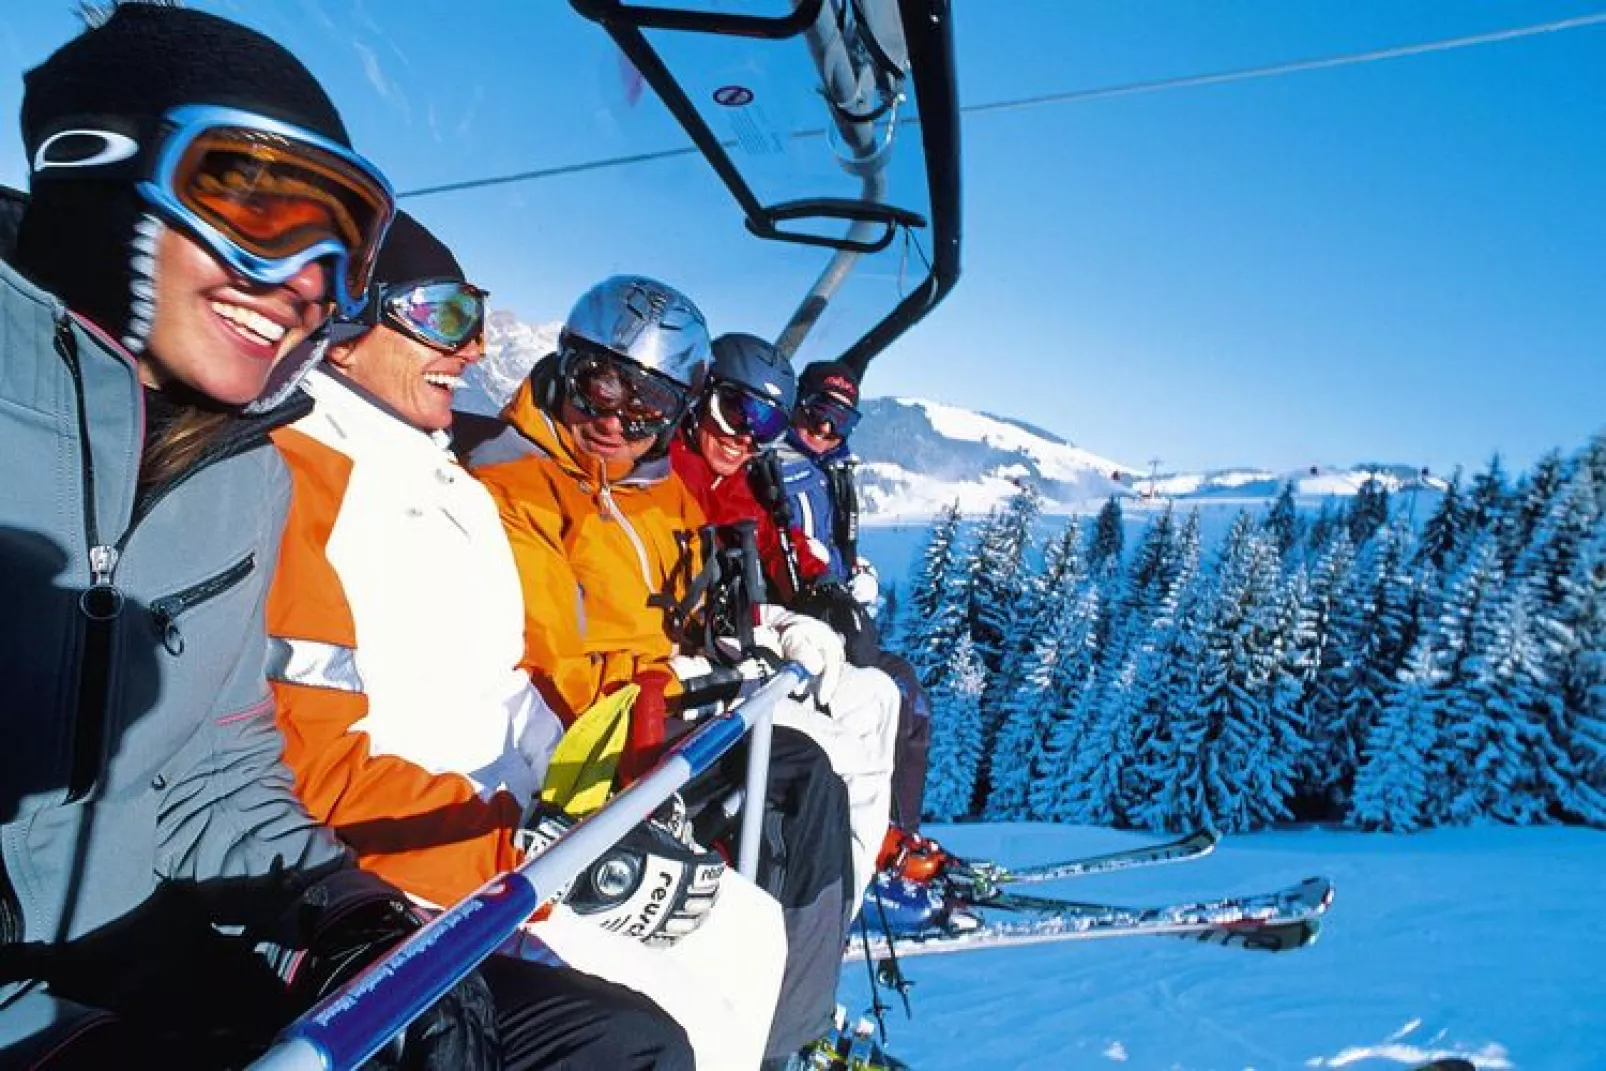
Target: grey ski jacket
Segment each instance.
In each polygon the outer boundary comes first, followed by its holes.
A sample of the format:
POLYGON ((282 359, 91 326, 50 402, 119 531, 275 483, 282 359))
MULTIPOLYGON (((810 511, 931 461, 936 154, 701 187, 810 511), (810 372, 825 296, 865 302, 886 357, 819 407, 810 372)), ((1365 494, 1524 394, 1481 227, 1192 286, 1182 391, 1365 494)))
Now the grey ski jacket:
POLYGON ((0 981, 0 1053, 61 1015, 28 963, 47 962, 50 950, 126 919, 165 885, 182 885, 207 905, 213 925, 250 927, 289 907, 308 869, 338 867, 343 851, 330 832, 313 822, 293 793, 266 676, 262 612, 289 496, 289 479, 267 429, 301 411, 232 428, 222 447, 134 516, 135 486, 143 439, 143 396, 131 359, 68 314, 61 303, 0 263, 0 981), (36 954, 19 969, 19 949, 36 954), (223 895, 249 886, 251 897, 223 895))

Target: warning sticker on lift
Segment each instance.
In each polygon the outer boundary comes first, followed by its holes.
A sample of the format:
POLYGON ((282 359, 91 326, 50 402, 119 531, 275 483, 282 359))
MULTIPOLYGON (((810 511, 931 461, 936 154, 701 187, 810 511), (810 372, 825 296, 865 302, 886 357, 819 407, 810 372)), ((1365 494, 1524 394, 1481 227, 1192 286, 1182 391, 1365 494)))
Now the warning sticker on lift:
POLYGON ((719 106, 737 145, 747 155, 757 157, 774 157, 786 153, 786 141, 764 110, 754 90, 745 85, 727 84, 714 90, 712 96, 714 103, 719 106))

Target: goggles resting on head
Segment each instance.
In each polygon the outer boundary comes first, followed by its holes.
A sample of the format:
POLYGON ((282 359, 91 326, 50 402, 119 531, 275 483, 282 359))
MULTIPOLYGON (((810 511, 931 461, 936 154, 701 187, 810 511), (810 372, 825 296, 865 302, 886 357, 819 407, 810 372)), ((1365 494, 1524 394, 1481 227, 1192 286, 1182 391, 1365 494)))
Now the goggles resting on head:
POLYGON ((446 353, 454 352, 483 334, 487 291, 454 279, 434 278, 389 285, 376 284, 370 288, 367 306, 363 311, 362 322, 369 326, 387 325, 424 344, 446 353))
POLYGON ((800 403, 797 412, 800 424, 817 433, 829 425, 829 431, 824 433, 844 438, 852 434, 862 415, 859 410, 831 395, 822 393, 809 397, 800 403))
POLYGON ((705 396, 704 415, 711 421, 718 432, 731 437, 747 436, 757 445, 767 445, 779 439, 788 429, 790 422, 788 411, 773 401, 757 396, 739 385, 725 380, 713 383, 705 396))
POLYGON ((164 116, 164 134, 148 178, 137 186, 141 196, 161 214, 191 234, 234 271, 259 285, 282 285, 311 262, 329 260, 329 294, 342 316, 355 317, 363 308, 378 251, 395 212, 393 192, 387 180, 371 163, 338 143, 295 126, 236 109, 210 105, 184 105, 164 116))
POLYGON ((687 390, 676 383, 608 350, 581 342, 570 341, 563 352, 563 379, 567 400, 583 414, 593 419, 613 416, 619 418, 624 437, 637 440, 662 434, 677 424, 687 406, 687 390))

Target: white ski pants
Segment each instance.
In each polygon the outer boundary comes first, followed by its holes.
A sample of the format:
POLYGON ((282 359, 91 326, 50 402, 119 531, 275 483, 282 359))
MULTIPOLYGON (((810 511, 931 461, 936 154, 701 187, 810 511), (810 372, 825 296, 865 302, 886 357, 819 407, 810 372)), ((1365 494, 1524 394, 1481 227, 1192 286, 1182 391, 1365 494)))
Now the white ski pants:
POLYGON ((731 869, 723 875, 718 900, 699 928, 670 947, 654 948, 603 929, 560 904, 548 919, 528 924, 525 931, 504 946, 501 952, 543 962, 550 959, 530 937, 535 936, 566 965, 644 994, 683 1026, 694 1050, 699 1071, 750 1071, 760 1065, 779 994, 787 947, 781 908, 772 897, 731 869))
POLYGON ((894 681, 880 670, 846 665, 826 712, 818 709, 812 700, 784 702, 777 706, 774 723, 801 731, 820 745, 837 774, 842 778, 848 789, 855 888, 847 891, 855 913, 875 872, 875 864, 890 821, 892 791, 891 782, 897 738, 900 694, 894 681))

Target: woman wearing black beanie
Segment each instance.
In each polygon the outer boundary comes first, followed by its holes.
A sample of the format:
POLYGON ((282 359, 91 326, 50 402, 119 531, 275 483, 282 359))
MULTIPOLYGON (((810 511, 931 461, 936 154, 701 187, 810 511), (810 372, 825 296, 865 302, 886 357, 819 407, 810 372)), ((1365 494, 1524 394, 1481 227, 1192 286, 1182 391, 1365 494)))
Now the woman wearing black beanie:
MULTIPOLYGON (((7 609, 0 648, 0 1048, 4 1067, 225 1066, 242 1064, 303 1007, 416 927, 405 898, 355 867, 333 834, 309 818, 292 790, 264 671, 271 655, 260 618, 288 499, 288 478, 267 433, 307 411, 307 400, 284 390, 260 400, 290 355, 336 308, 358 309, 394 206, 387 182, 351 148, 339 115, 311 74, 284 49, 257 33, 202 12, 125 3, 28 74, 21 123, 32 177, 13 252, 0 267, 0 602, 7 609)), ((493 1007, 477 977, 444 999, 387 1059, 399 1066, 493 1067, 498 1058, 493 1007)))

